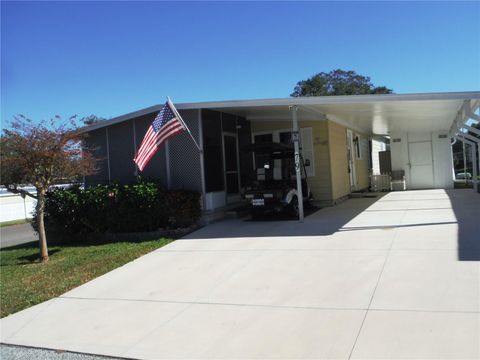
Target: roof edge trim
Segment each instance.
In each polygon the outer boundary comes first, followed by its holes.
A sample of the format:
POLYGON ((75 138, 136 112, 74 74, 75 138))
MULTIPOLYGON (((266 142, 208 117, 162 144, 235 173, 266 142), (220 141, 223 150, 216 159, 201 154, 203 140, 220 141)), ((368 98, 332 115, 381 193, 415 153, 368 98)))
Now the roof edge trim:
MULTIPOLYGON (((380 94, 358 95, 324 96, 296 97, 282 98, 243 100, 212 101, 204 102, 176 103, 175 105, 178 110, 196 109, 211 109, 228 108, 251 107, 286 106, 295 105, 301 106, 306 105, 343 104, 349 104, 373 102, 412 101, 453 100, 467 100, 480 99, 480 91, 469 91, 465 92, 447 92, 425 93, 397 94, 380 94)), ((82 133, 88 132, 119 123, 124 121, 151 113, 159 111, 163 105, 155 105, 84 127, 79 131, 82 133)))

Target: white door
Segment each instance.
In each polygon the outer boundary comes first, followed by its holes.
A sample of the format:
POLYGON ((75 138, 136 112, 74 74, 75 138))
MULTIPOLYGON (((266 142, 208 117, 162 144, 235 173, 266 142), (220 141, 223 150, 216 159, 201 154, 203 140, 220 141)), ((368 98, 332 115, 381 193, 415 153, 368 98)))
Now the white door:
POLYGON ((409 154, 410 177, 408 187, 410 189, 421 189, 434 188, 433 167, 432 146, 431 141, 425 141, 423 142, 409 142, 408 146, 409 154))

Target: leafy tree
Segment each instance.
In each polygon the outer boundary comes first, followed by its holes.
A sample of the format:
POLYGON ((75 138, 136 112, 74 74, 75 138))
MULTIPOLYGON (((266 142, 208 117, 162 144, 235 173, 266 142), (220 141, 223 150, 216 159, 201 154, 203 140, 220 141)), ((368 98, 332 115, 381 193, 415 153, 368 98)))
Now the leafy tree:
POLYGON ((81 119, 82 122, 86 125, 90 125, 106 120, 106 118, 100 117, 97 116, 92 114, 92 115, 87 116, 81 119))
POLYGON ((308 96, 320 96, 343 95, 379 94, 389 94, 393 92, 392 90, 384 86, 376 87, 372 84, 369 77, 357 74, 355 71, 348 71, 337 69, 327 73, 321 72, 305 80, 299 81, 295 87, 291 96, 295 97, 308 96))
POLYGON ((37 230, 39 235, 40 257, 42 262, 48 261, 48 251, 44 223, 45 196, 48 189, 54 184, 77 181, 80 176, 95 173, 95 160, 90 151, 81 147, 85 136, 75 130, 77 125, 73 116, 66 122, 62 122, 58 116, 48 122, 43 121, 38 124, 22 115, 14 117, 9 129, 5 129, 0 138, 0 154, 2 161, 2 177, 1 181, 12 192, 35 198, 37 202, 36 208, 37 218, 37 230), (33 185, 38 193, 32 194, 20 187, 28 184, 33 185))

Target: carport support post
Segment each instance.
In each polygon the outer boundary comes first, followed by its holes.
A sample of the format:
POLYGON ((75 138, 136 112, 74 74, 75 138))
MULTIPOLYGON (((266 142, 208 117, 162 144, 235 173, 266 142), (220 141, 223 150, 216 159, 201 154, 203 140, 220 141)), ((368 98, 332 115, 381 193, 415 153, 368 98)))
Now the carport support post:
POLYGON ((292 113, 292 119, 293 125, 292 132, 292 136, 294 143, 294 148, 295 166, 296 172, 297 192, 297 196, 299 212, 299 221, 302 222, 304 221, 303 195, 302 192, 301 167, 299 147, 299 134, 298 125, 297 110, 298 110, 296 105, 290 106, 292 113))

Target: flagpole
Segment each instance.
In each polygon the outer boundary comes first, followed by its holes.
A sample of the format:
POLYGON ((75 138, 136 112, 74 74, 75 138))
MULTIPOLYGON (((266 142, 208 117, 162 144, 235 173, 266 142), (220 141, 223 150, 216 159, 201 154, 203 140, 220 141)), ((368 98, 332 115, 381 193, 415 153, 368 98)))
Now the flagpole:
POLYGON ((171 100, 167 95, 167 101, 169 104, 171 108, 175 113, 182 125, 187 131, 191 137, 196 146, 199 151, 199 152, 203 152, 199 145, 192 134, 190 130, 177 110, 171 101, 171 100))

